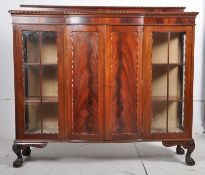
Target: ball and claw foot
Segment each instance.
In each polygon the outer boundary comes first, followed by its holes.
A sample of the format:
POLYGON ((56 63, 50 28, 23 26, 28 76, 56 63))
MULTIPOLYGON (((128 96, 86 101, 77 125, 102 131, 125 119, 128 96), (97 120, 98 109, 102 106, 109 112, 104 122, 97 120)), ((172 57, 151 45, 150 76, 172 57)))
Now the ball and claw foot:
POLYGON ((195 165, 195 161, 192 159, 191 155, 195 148, 195 145, 194 140, 192 141, 187 143, 182 146, 186 149, 187 149, 187 151, 185 159, 186 165, 191 166, 195 165))
POLYGON ((195 161, 190 157, 186 157, 185 161, 186 163, 186 165, 191 166, 195 165, 195 161))
POLYGON ((185 154, 185 152, 181 145, 177 145, 176 150, 176 154, 181 155, 185 154))
POLYGON ((18 168, 22 166, 23 162, 23 158, 17 158, 13 163, 13 167, 16 168, 18 168))
POLYGON ((21 167, 23 162, 23 157, 21 152, 22 146, 20 145, 14 144, 12 148, 15 154, 17 155, 17 159, 13 162, 13 167, 16 168, 21 167))
POLYGON ((31 154, 31 150, 29 146, 24 148, 23 146, 18 145, 14 145, 13 148, 14 151, 17 155, 17 159, 13 162, 13 166, 14 168, 18 168, 22 166, 23 162, 23 156, 29 156, 31 154))
POLYGON ((162 144, 167 147, 174 146, 176 145, 177 146, 176 151, 177 154, 183 154, 185 153, 184 149, 186 149, 187 150, 185 158, 185 161, 186 165, 191 166, 195 165, 195 161, 192 159, 191 155, 195 148, 195 144, 193 139, 189 141, 174 141, 176 142, 172 141, 163 141, 162 144))
POLYGON ((31 151, 30 147, 26 147, 22 152, 22 155, 25 156, 30 156, 31 152, 31 151))

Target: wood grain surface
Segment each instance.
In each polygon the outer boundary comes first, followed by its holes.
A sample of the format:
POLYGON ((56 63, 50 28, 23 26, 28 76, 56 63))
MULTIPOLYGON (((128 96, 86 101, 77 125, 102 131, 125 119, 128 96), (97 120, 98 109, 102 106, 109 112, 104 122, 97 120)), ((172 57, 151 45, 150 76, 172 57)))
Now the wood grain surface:
POLYGON ((113 128, 113 133, 135 133, 137 130, 136 126, 137 114, 137 109, 136 111, 137 105, 136 106, 137 98, 137 69, 136 65, 137 59, 137 32, 113 32, 112 34, 111 45, 112 49, 111 62, 112 66, 111 67, 112 76, 111 85, 111 89, 112 101, 111 106, 112 110, 113 128))
POLYGON ((91 134, 95 133, 95 134, 99 132, 98 125, 98 67, 98 36, 96 32, 73 32, 73 86, 74 84, 73 91, 73 108, 74 112, 73 117, 74 121, 73 122, 73 132, 78 133, 86 133, 91 134))

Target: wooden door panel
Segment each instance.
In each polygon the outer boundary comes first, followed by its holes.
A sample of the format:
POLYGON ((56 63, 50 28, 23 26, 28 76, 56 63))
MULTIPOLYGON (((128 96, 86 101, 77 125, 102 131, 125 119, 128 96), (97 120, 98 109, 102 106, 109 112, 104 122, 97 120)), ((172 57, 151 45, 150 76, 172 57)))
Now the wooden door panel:
POLYGON ((68 104, 68 110, 72 110, 72 112, 67 112, 73 116, 68 116, 68 127, 72 128, 68 130, 68 135, 69 139, 97 140, 102 139, 103 135, 103 92, 103 69, 102 71, 103 66, 102 51, 103 47, 100 44, 102 38, 102 34, 99 30, 98 26, 85 26, 77 26, 67 27, 70 35, 70 46, 68 52, 72 52, 70 61, 70 64, 72 64, 70 75, 70 79, 68 80, 68 84, 72 88, 68 88, 69 94, 68 98, 70 101, 68 104))
POLYGON ((79 134, 84 134, 82 133, 91 134, 99 134, 98 121, 98 36, 97 32, 73 32, 73 44, 74 48, 73 53, 73 80, 74 84, 73 91, 73 132, 79 134))
POLYGON ((136 59, 137 41, 137 34, 133 32, 126 33, 112 32, 112 52, 111 58, 112 60, 111 80, 112 88, 111 86, 112 101, 111 106, 112 110, 112 114, 113 126, 112 131, 114 134, 121 133, 137 133, 136 120, 137 113, 136 108, 137 94, 136 90, 137 86, 136 77, 137 73, 136 72, 136 62, 135 57, 136 59))
POLYGON ((139 83, 141 78, 141 74, 138 68, 141 58, 140 54, 141 50, 139 50, 141 47, 141 36, 138 32, 139 29, 136 27, 130 27, 126 28, 122 26, 120 27, 112 27, 110 34, 110 49, 110 84, 111 84, 110 91, 110 118, 106 124, 110 126, 106 129, 110 129, 107 139, 134 139, 138 137, 140 133, 141 111, 140 106, 138 106, 138 102, 141 98, 140 95, 141 86, 138 90, 139 83))

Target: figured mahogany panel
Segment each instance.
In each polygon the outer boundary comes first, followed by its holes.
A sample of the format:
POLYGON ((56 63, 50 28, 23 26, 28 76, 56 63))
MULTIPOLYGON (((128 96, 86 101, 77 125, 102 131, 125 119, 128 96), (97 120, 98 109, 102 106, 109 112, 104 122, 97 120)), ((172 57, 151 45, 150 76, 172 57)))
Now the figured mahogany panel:
POLYGON ((99 132, 98 123, 98 32, 72 32, 73 48, 73 133, 80 134, 96 134, 99 132))
POLYGON ((121 135, 120 138, 129 139, 133 138, 132 134, 136 136, 138 129, 138 119, 140 123, 140 116, 138 118, 138 113, 137 104, 138 100, 138 79, 142 79, 140 77, 141 74, 138 74, 139 59, 140 53, 139 48, 140 50, 139 42, 138 33, 136 28, 129 28, 129 26, 126 30, 124 26, 120 28, 114 28, 111 34, 111 66, 111 103, 110 108, 111 112, 112 134, 114 137, 119 138, 118 136, 121 135))

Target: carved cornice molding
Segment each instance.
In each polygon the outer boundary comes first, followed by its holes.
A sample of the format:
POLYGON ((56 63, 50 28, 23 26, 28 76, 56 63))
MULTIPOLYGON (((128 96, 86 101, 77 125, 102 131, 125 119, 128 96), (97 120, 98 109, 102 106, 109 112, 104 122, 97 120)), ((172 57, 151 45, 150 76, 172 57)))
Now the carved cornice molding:
POLYGON ((128 10, 103 10, 99 11, 91 10, 76 10, 70 9, 72 10, 60 11, 55 11, 37 10, 10 10, 9 13, 11 13, 13 15, 25 15, 23 14, 30 15, 94 15, 92 14, 101 15, 108 15, 106 14, 113 15, 119 14, 122 15, 126 15, 145 16, 187 16, 194 17, 199 13, 197 12, 139 12, 128 10))

